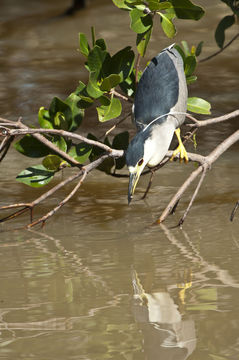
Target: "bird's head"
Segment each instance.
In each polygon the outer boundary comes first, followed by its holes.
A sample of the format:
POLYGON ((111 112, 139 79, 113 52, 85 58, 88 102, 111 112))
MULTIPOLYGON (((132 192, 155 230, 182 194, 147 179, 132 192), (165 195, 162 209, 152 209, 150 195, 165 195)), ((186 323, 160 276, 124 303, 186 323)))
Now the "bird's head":
POLYGON ((153 156, 155 150, 149 133, 142 131, 137 133, 130 143, 126 152, 126 163, 129 171, 130 179, 129 177, 128 198, 128 203, 130 203, 133 197, 134 192, 139 179, 142 172, 152 156, 153 156))

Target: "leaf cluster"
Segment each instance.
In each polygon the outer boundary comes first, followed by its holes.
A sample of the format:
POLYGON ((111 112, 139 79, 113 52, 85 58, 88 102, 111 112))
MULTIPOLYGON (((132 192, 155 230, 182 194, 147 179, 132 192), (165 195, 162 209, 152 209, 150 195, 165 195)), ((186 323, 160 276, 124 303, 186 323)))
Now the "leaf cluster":
MULTIPOLYGON (((96 38, 95 29, 91 27, 91 41, 88 40, 85 34, 79 32, 79 52, 85 57, 85 67, 88 72, 88 82, 79 81, 77 88, 64 100, 54 96, 48 109, 41 107, 38 113, 38 122, 40 127, 44 129, 56 129, 71 132, 77 131, 81 125, 87 108, 94 105, 99 122, 107 122, 120 116, 122 112, 122 99, 133 99, 136 88, 136 77, 140 76, 140 72, 135 67, 135 54, 131 47, 127 46, 112 55, 108 50, 104 38, 96 38)), ((131 29, 136 33, 136 43, 139 56, 144 56, 152 33, 155 16, 159 16, 161 29, 169 39, 176 35, 176 28, 173 22, 175 18, 182 19, 198 20, 203 16, 204 10, 199 6, 195 5, 189 0, 171 0, 167 1, 153 0, 112 0, 117 7, 129 13, 131 29)), ((34 158, 42 158, 41 164, 29 167, 23 171, 17 176, 17 180, 33 187, 40 187, 46 185, 53 179, 54 175, 65 167, 73 165, 60 156, 57 152, 52 150, 32 135, 26 135, 15 143, 15 149, 26 156, 34 158)), ((102 155, 103 150, 83 142, 76 144, 62 136, 49 134, 43 136, 57 148, 79 163, 84 165, 88 160, 92 161, 102 155)), ((202 42, 190 48, 185 40, 179 45, 174 45, 183 58, 186 77, 188 84, 195 82, 197 78, 194 73, 197 65, 197 57, 200 53, 202 48, 202 42)), ((193 97, 188 99, 188 110, 197 113, 210 114, 210 104, 204 100, 193 97)), ((106 136, 104 143, 112 148, 126 150, 129 142, 129 135, 126 131, 115 136, 111 142, 106 136)), ((109 157, 99 166, 99 170, 109 173, 122 169, 125 164, 125 159, 121 158, 114 160, 109 157)), ((99 141, 93 134, 89 134, 87 138, 99 141)))
POLYGON ((136 42, 138 51, 141 56, 145 55, 148 44, 151 37, 155 16, 159 16, 160 20, 160 25, 163 31, 168 38, 173 38, 176 34, 176 28, 174 22, 174 18, 182 19, 199 20, 204 14, 204 10, 199 6, 195 5, 189 0, 170 0, 166 1, 154 0, 150 0, 146 1, 142 0, 113 0, 113 3, 118 7, 129 12, 130 20, 130 26, 133 31, 137 33, 137 37, 136 42))

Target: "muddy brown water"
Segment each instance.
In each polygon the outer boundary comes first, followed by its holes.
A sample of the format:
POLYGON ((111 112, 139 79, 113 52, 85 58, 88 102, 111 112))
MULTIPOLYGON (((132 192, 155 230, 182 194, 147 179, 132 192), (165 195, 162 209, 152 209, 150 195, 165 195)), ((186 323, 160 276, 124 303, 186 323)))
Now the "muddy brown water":
MULTIPOLYGON (((107 359, 153 359, 232 360, 239 358, 239 236, 239 212, 232 223, 228 220, 233 207, 238 198, 238 157, 239 145, 236 144, 213 165, 205 180, 183 229, 173 228, 187 206, 193 187, 187 192, 174 215, 161 227, 152 224, 180 185, 193 169, 194 165, 169 164, 156 175, 147 201, 140 200, 149 179, 145 177, 141 179, 132 206, 127 206, 127 179, 110 178, 99 172, 92 173, 72 200, 50 220, 44 229, 9 231, 13 224, 9 223, 0 226, 0 359, 44 359, 59 360, 88 359, 92 360, 107 359)), ((128 15, 118 10, 108 1, 92 0, 86 9, 71 18, 57 17, 70 2, 64 1, 12 1, 2 0, 0 16, 1 50, 0 102, 1 116, 12 119, 22 116, 27 123, 36 123, 36 115, 40 106, 48 107, 53 96, 66 97, 76 86, 79 79, 85 80, 87 75, 83 67, 83 60, 77 51, 77 35, 79 31, 90 34, 90 26, 94 24, 99 35, 105 37, 111 52, 134 42, 135 35, 128 31, 128 15)), ((219 56, 198 66, 198 83, 190 88, 190 94, 208 99, 212 104, 212 114, 216 116, 238 109, 239 85, 238 40, 219 56)), ((220 1, 197 1, 207 9, 205 18, 198 22, 178 22, 178 41, 185 39, 191 44, 204 40, 204 57, 217 50, 213 37, 213 32, 220 18, 230 12, 220 1)), ((30 200, 42 193, 15 182, 15 176, 30 163, 11 150, 0 169, 1 205, 30 200)), ((229 122, 202 130, 197 136, 198 152, 206 154, 238 127, 238 118, 229 122)), ((156 30, 149 48, 148 59, 170 43, 156 30)), ((95 114, 90 110, 81 130, 86 133, 95 127, 95 114)), ((62 191, 53 196, 51 202, 42 205, 36 216, 45 212, 65 195, 62 191)), ((29 219, 22 217, 13 223, 17 228, 29 219)), ((237 31, 233 28, 227 32, 227 40, 237 31)), ((121 126, 133 132, 130 121, 121 126)), ((100 124, 99 133, 105 128, 100 124)))

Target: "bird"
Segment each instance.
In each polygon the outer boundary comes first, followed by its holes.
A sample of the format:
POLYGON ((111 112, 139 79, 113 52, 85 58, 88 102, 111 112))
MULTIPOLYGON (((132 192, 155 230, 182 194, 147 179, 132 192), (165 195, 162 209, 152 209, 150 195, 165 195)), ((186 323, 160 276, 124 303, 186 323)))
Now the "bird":
POLYGON ((126 162, 129 171, 128 204, 131 202, 140 176, 146 165, 150 168, 157 166, 164 158, 168 150, 174 134, 175 133, 178 139, 179 144, 177 149, 173 153, 172 159, 180 152, 180 158, 188 162, 188 156, 181 139, 180 134, 180 126, 184 123, 187 107, 187 103, 188 93, 184 68, 183 60, 181 56, 174 46, 173 44, 163 50, 153 58, 143 72, 138 84, 135 94, 134 103, 132 109, 132 117, 137 129, 137 133, 130 142, 125 154, 126 162))

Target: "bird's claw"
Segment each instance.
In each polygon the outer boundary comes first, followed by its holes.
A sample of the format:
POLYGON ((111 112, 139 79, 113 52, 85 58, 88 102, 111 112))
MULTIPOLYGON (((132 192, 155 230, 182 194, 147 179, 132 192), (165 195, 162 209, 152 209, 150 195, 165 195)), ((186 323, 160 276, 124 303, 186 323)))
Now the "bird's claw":
POLYGON ((173 153, 172 157, 170 158, 170 162, 171 161, 176 157, 179 152, 180 154, 180 162, 182 162, 184 160, 185 163, 188 163, 189 160, 188 157, 186 150, 182 142, 180 135, 180 130, 179 128, 175 130, 175 133, 178 139, 179 144, 177 148, 173 153))
POLYGON ((183 144, 180 144, 177 148, 173 153, 173 154, 170 159, 170 161, 174 161, 172 160, 178 155, 176 154, 180 153, 180 163, 184 160, 185 163, 188 163, 189 160, 188 157, 186 150, 183 144))

